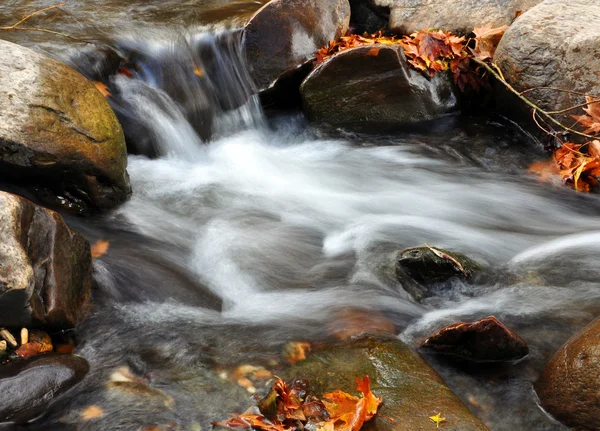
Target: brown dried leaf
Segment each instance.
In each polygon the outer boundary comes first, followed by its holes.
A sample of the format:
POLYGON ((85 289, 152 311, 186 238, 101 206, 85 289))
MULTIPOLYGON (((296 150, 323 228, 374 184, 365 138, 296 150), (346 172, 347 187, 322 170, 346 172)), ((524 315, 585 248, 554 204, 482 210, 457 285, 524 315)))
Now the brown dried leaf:
POLYGON ((109 248, 110 242, 105 240, 99 240, 91 246, 91 255, 93 259, 94 259, 98 258, 102 256, 107 252, 109 248))

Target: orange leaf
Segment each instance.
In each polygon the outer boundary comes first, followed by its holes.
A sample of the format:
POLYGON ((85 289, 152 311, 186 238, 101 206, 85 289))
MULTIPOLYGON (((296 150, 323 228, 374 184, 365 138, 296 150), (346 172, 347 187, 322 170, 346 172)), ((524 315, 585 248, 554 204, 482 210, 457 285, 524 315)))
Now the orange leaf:
POLYGON ((473 31, 475 35, 475 47, 472 51, 473 55, 480 60, 484 60, 493 58, 496 48, 508 26, 504 25, 493 29, 491 23, 480 27, 476 27, 473 31))
POLYGON ((109 248, 110 242, 105 240, 99 240, 91 246, 91 255, 93 259, 94 259, 98 258, 102 256, 107 252, 109 248))
POLYGON ((102 95, 106 97, 110 97, 112 95, 111 94, 108 88, 104 83, 97 81, 93 81, 93 83, 98 90, 99 90, 102 95))
POLYGON ((305 360, 309 351, 310 353, 311 347, 310 343, 306 342, 293 341, 286 344, 284 348, 284 356, 287 363, 293 365, 300 361, 305 360))
POLYGON ((103 409, 96 405, 90 405, 87 407, 80 413, 81 417, 84 421, 88 421, 102 417, 104 413, 103 409))

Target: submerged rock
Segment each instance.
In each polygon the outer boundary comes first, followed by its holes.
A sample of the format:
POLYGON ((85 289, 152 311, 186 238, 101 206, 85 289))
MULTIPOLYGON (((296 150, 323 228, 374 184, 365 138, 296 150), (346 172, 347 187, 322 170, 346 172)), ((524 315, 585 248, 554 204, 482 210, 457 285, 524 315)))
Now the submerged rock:
POLYGON ((511 361, 521 359, 530 352, 526 342, 495 318, 492 316, 475 322, 461 322, 446 326, 425 340, 422 345, 423 349, 437 353, 451 355, 475 361, 511 361))
POLYGON ((110 209, 123 202, 131 192, 129 180, 126 170, 127 158, 125 143, 122 130, 113 112, 102 94, 84 77, 69 67, 34 51, 5 41, 0 40, 0 117, 2 124, 0 131, 0 178, 21 184, 32 185, 43 199, 79 212, 110 209))
MULTIPOLYGON (((519 17, 502 38, 495 53, 494 62, 499 65, 507 82, 519 91, 534 89, 526 94, 535 104, 548 111, 557 111, 585 103, 585 98, 579 93, 596 94, 600 93, 600 59, 598 55, 598 47, 600 43, 600 3, 592 0, 575 0, 567 2, 560 0, 546 0, 519 17), (550 88, 556 88, 570 91, 555 91, 550 88)), ((516 111, 530 123, 531 114, 522 102, 515 97, 506 98, 504 110, 514 116, 516 111)), ((574 122, 570 115, 582 115, 582 110, 572 110, 556 117, 569 127, 574 122)))
POLYGON ((60 215, 52 211, 40 207, 21 197, 0 192, 0 326, 17 327, 21 326, 44 325, 59 328, 74 327, 86 313, 92 284, 90 246, 85 238, 77 232, 69 229, 60 215))
POLYGON ((506 25, 510 25, 518 10, 523 12, 543 1, 541 0, 411 0, 374 0, 376 5, 391 8, 389 27, 394 31, 407 34, 424 29, 437 29, 465 34, 471 32, 474 27, 490 24, 495 27, 506 25))
POLYGON ((572 429, 579 431, 596 430, 600 429, 600 319, 597 319, 566 342, 548 363, 535 385, 542 407, 560 421, 572 429))
POLYGON ((396 275, 403 286, 417 301, 431 295, 429 285, 445 282, 454 277, 469 280, 482 268, 477 262, 460 253, 437 248, 417 247, 404 250, 399 253, 396 262, 396 275))
POLYGON ((252 77, 260 91, 271 88, 280 77, 296 70, 312 59, 315 52, 323 46, 345 34, 350 21, 350 6, 347 0, 271 0, 252 17, 244 29, 242 45, 252 77))
POLYGON ((314 69, 301 85, 301 93, 306 115, 313 120, 332 125, 356 129, 379 130, 381 126, 388 127, 406 126, 419 122, 434 119, 454 111, 457 103, 449 74, 437 74, 431 79, 409 67, 402 49, 399 45, 376 44, 349 49, 336 54, 314 69))
POLYGON ((45 354, 39 356, 14 362, 0 366, 0 422, 10 422, 23 423, 35 418, 43 412, 50 402, 82 380, 89 368, 87 361, 83 358, 73 355, 51 354, 45 354))
POLYGON ((462 431, 487 430, 486 426, 481 423, 446 385, 439 375, 416 353, 405 344, 393 337, 367 337, 350 343, 334 346, 311 354, 308 359, 287 370, 284 377, 289 378, 297 376, 307 379, 313 392, 318 395, 340 389, 352 394, 356 393, 356 377, 369 376, 374 394, 384 399, 376 417, 364 425, 363 430, 386 430, 403 431, 430 430, 436 427, 428 417, 441 412, 446 419, 443 425, 444 430, 462 431))

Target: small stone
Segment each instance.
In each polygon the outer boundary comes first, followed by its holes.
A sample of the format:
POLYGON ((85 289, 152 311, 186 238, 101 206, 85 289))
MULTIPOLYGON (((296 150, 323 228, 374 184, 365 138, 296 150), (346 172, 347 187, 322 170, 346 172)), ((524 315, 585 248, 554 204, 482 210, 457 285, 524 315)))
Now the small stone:
POLYGON ((9 331, 4 328, 0 328, 0 337, 4 339, 10 346, 14 348, 18 346, 18 344, 15 338, 9 331))
POLYGON ((7 350, 7 342, 5 340, 1 340, 3 341, 0 341, 0 352, 3 352, 7 350))
POLYGON ((451 355, 479 362, 492 361, 511 361, 520 359, 530 353, 526 342, 495 318, 491 316, 475 322, 461 322, 446 326, 424 341, 421 348, 437 353, 451 355))
POLYGON ((27 328, 22 328, 21 331, 20 335, 21 341, 21 345, 27 344, 29 340, 29 332, 27 328))

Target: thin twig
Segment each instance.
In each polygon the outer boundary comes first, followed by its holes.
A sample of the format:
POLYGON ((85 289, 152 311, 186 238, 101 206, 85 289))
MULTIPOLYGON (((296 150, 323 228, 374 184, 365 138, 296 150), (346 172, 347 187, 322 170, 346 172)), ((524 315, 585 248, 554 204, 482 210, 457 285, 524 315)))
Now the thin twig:
POLYGON ((556 115, 557 114, 561 114, 578 108, 585 107, 588 105, 594 104, 596 103, 600 103, 600 99, 599 99, 573 106, 561 110, 553 111, 547 111, 548 114, 556 115))
POLYGON ((550 90, 554 91, 561 92, 578 95, 583 96, 590 96, 596 98, 600 96, 589 95, 591 94, 581 92, 577 92, 577 91, 560 88, 546 86, 542 86, 540 87, 535 87, 527 89, 518 94, 523 95, 533 91, 547 89, 545 90, 550 90))
POLYGON ((6 28, 13 28, 17 27, 24 22, 28 20, 34 16, 47 11, 50 10, 59 8, 65 6, 64 2, 59 4, 56 4, 36 11, 22 18, 21 20, 9 27, 3 27, 6 28))
POLYGON ((515 89, 505 80, 489 65, 483 61, 475 58, 472 58, 473 61, 483 67, 487 70, 501 83, 511 92, 516 95, 520 99, 531 108, 538 111, 539 114, 541 114, 557 126, 574 134, 591 139, 595 137, 594 136, 583 133, 573 129, 561 123, 550 115, 548 112, 538 106, 528 99, 523 96, 515 89))

